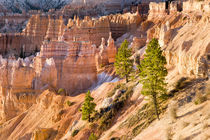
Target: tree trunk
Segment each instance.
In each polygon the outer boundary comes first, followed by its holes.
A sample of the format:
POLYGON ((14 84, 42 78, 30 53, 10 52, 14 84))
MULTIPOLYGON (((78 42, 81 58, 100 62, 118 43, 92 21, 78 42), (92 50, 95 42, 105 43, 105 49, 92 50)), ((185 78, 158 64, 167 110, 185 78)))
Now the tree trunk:
POLYGON ((159 117, 158 108, 156 95, 155 93, 153 96, 153 101, 155 109, 156 115, 158 119, 159 120, 160 120, 159 117))

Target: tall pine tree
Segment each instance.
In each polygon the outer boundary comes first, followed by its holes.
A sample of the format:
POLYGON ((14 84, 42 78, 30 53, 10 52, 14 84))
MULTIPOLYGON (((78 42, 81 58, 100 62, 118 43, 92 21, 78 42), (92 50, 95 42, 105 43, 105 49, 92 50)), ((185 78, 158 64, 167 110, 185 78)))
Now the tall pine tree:
POLYGON ((126 83, 128 82, 129 74, 130 74, 132 70, 133 64, 132 60, 129 58, 132 56, 132 52, 131 48, 128 48, 129 43, 128 42, 126 39, 121 45, 121 47, 120 47, 116 56, 116 60, 114 64, 116 71, 116 72, 121 78, 125 77, 126 79, 126 83))
POLYGON ((96 104, 93 102, 94 98, 92 96, 91 98, 90 92, 89 90, 86 94, 84 104, 83 102, 82 109, 82 120, 87 120, 88 118, 89 123, 91 121, 90 116, 91 118, 91 114, 95 111, 96 104))
POLYGON ((146 50, 146 54, 144 56, 144 60, 142 60, 139 66, 140 73, 139 75, 141 80, 140 81, 143 85, 142 91, 141 92, 143 95, 151 97, 151 98, 153 102, 156 114, 158 119, 159 119, 159 115, 158 98, 165 94, 166 92, 166 88, 165 88, 167 84, 165 82, 165 78, 167 75, 167 70, 165 67, 166 63, 167 65, 166 58, 163 56, 161 48, 158 43, 158 40, 156 39, 152 39, 149 43, 146 50))

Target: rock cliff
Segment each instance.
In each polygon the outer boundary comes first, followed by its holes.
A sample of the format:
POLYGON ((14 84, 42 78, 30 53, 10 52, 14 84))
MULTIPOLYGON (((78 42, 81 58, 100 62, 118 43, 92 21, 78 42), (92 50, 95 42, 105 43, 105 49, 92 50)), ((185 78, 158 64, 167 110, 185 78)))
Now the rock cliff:
MULTIPOLYGON (((208 25, 209 19, 209 2, 205 1, 201 2, 193 2, 189 1, 183 3, 183 13, 176 12, 172 12, 168 15, 163 16, 162 14, 165 9, 164 3, 151 3, 151 8, 156 10, 156 14, 160 15, 160 17, 153 15, 155 10, 150 10, 148 19, 157 25, 148 30, 147 35, 149 41, 152 37, 159 38, 159 42, 163 49, 165 53, 167 59, 168 65, 172 70, 174 67, 174 73, 176 70, 178 74, 182 75, 186 75, 194 77, 205 77, 209 75, 208 71, 209 67, 209 60, 208 58, 210 50, 210 46, 208 37, 209 31, 208 33, 209 23, 208 25), (158 9, 162 9, 162 10, 158 12, 158 9), (164 19, 160 19, 164 17, 164 19), (198 28, 202 27, 202 29, 198 28)), ((170 6, 174 6, 173 2, 170 6)))
POLYGON ((30 54, 34 54, 38 51, 39 51, 43 41, 46 39, 50 40, 53 39, 58 39, 58 38, 62 33, 65 27, 64 22, 62 17, 59 18, 50 16, 46 17, 46 16, 37 15, 33 15, 29 20, 26 27, 22 32, 23 33, 11 34, 1 34, 0 37, 0 52, 3 56, 14 55, 17 57, 24 57, 32 55, 30 54))

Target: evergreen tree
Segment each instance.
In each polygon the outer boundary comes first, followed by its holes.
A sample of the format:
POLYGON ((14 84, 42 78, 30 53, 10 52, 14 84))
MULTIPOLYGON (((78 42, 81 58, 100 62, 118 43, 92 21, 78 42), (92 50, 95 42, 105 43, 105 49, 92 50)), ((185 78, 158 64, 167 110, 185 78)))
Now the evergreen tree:
POLYGON ((88 118, 89 123, 91 121, 90 118, 91 114, 95 111, 96 104, 93 102, 94 98, 92 96, 91 98, 90 92, 89 90, 86 94, 84 104, 83 102, 82 109, 82 120, 87 120, 88 118))
POLYGON ((127 40, 125 40, 121 45, 121 47, 120 47, 116 56, 116 60, 114 64, 116 71, 116 72, 121 78, 125 77, 126 79, 126 83, 128 82, 129 74, 131 73, 133 65, 133 61, 129 58, 132 56, 132 52, 131 48, 128 48, 128 44, 129 44, 127 40))
POLYGON ((167 75, 167 70, 165 67, 166 63, 167 65, 166 58, 162 55, 162 51, 161 48, 158 43, 158 40, 156 39, 152 39, 149 43, 146 50, 146 54, 144 56, 144 61, 143 59, 138 67, 140 72, 140 74, 139 75, 141 79, 140 81, 143 85, 142 91, 141 92, 143 95, 151 97, 151 98, 153 101, 154 106, 157 117, 159 120, 159 115, 158 98, 165 94, 166 92, 166 88, 165 88, 167 84, 165 82, 165 78, 167 75))

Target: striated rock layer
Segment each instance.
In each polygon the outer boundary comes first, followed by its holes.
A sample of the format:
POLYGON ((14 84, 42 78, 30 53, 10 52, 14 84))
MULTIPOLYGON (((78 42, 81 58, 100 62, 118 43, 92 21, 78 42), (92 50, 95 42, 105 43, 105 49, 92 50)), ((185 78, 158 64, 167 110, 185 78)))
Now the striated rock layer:
MULTIPOLYGON (((209 2, 205 1, 201 2, 183 2, 183 12, 181 13, 173 12, 169 15, 165 16, 165 18, 161 17, 155 17, 150 9, 149 20, 157 24, 150 29, 149 29, 147 33, 148 41, 152 38, 159 38, 159 42, 165 53, 167 60, 169 69, 174 71, 175 73, 186 76, 199 77, 209 77, 210 52, 209 29, 210 28, 209 21, 210 20, 209 13, 209 2)), ((155 5, 159 5, 156 7, 164 7, 162 3, 155 3, 155 5)), ((161 10, 160 13, 161 14, 163 10, 161 10)), ((151 4, 154 5, 154 3, 151 4)))
POLYGON ((58 36, 61 35, 65 27, 64 22, 62 17, 58 18, 53 17, 49 16, 48 17, 39 15, 33 15, 29 20, 27 25, 25 29, 21 33, 13 34, 0 34, 0 52, 3 56, 14 55, 17 57, 20 56, 22 57, 29 56, 40 50, 40 48, 44 39, 48 39, 49 40, 54 39, 58 39, 58 36))
POLYGON ((37 94, 48 88, 58 89, 61 88, 65 89, 69 95, 84 92, 94 84, 97 80, 97 67, 102 64, 109 64, 114 62, 115 56, 117 51, 110 31, 114 31, 113 35, 116 38, 128 31, 135 29, 141 20, 138 14, 130 14, 128 15, 119 15, 104 17, 96 20, 92 20, 87 17, 83 20, 77 19, 68 21, 68 29, 64 30, 65 26, 62 17, 55 19, 49 16, 48 18, 37 15, 32 17, 27 25, 26 29, 20 34, 11 35, 11 38, 8 45, 8 35, 2 36, 2 42, 7 40, 5 44, 1 44, 1 52, 4 56, 9 53, 18 56, 18 53, 24 56, 26 56, 35 51, 39 50, 39 44, 42 44, 40 51, 36 57, 33 56, 28 58, 15 60, 15 57, 10 57, 6 59, 1 58, 1 67, 0 71, 1 73, 0 77, 1 101, 0 107, 2 111, 0 115, 2 121, 10 119, 29 108, 33 104, 37 94), (106 38, 107 44, 104 41, 104 47, 99 47, 102 37, 106 38), (95 57, 99 56, 99 60, 95 57))

